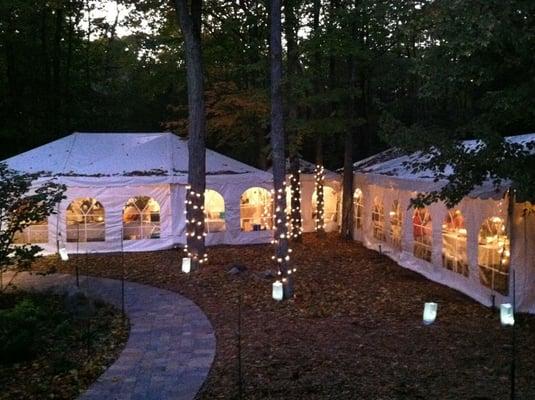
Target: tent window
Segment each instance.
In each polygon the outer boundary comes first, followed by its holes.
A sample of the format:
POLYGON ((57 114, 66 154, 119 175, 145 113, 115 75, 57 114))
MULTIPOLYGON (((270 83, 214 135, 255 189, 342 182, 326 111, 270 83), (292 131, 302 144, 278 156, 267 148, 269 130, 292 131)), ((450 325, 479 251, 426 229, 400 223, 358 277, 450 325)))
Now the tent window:
POLYGON ((269 191, 263 188, 257 187, 247 189, 241 196, 240 203, 240 224, 241 230, 246 232, 272 229, 273 223, 273 202, 269 191))
POLYGON ((464 222, 464 218, 460 210, 451 210, 446 217, 442 226, 442 263, 443 267, 450 270, 468 277, 469 272, 467 257, 467 231, 464 222))
POLYGON ((385 241, 386 239, 384 227, 385 223, 384 214, 384 209, 383 202, 376 197, 375 196, 372 212, 372 217, 373 237, 378 240, 385 241))
POLYGON ((413 255, 427 261, 431 262, 432 252, 432 225, 430 213, 427 208, 419 208, 414 211, 413 220, 413 234, 414 244, 413 255))
POLYGON ((105 241, 105 212, 104 208, 100 202, 93 198, 80 198, 73 201, 67 208, 66 216, 67 230, 67 242, 90 242, 105 241))
POLYGON ((480 282, 485 286, 505 295, 508 295, 508 283, 510 252, 510 244, 508 239, 504 222, 500 217, 493 217, 488 219, 483 223, 479 232, 478 261, 480 276, 480 282))
POLYGON ((218 232, 222 232, 226 230, 225 221, 225 205, 223 196, 215 190, 207 189, 205 191, 204 200, 205 228, 207 233, 218 232))
POLYGON ((157 239, 160 238, 160 206, 153 198, 145 196, 137 196, 129 199, 126 203, 123 209, 123 240, 157 239))
POLYGON ((40 243, 48 243, 48 219, 43 220, 29 225, 21 232, 17 232, 14 236, 13 243, 17 244, 40 243))
POLYGON ((390 237, 392 245, 396 249, 401 250, 402 226, 403 215, 401 209, 400 204, 398 200, 394 200, 393 202, 391 211, 389 212, 390 220, 390 237))
MULTIPOLYGON (((323 186, 324 208, 324 223, 332 222, 337 223, 337 206, 338 208, 337 194, 334 189, 328 186, 323 186)), ((317 193, 318 192, 314 191, 312 197, 312 213, 313 219, 316 219, 317 213, 317 193)))
POLYGON ((354 218, 354 222, 357 229, 361 229, 362 227, 363 205, 363 195, 362 191, 358 188, 354 191, 353 198, 353 202, 354 212, 353 214, 354 218))

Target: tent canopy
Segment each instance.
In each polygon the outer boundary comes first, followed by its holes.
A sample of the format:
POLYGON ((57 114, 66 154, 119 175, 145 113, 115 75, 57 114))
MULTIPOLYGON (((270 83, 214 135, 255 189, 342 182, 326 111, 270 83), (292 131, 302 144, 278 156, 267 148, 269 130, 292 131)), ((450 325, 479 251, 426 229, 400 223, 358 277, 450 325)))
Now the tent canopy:
MULTIPOLYGON (((300 158, 299 161, 299 168, 302 174, 306 174, 311 175, 315 174, 315 169, 316 165, 313 163, 300 158)), ((324 175, 327 180, 340 180, 340 176, 339 174, 328 169, 324 168, 324 175)), ((286 160, 286 170, 287 174, 291 173, 290 159, 288 157, 286 160)), ((272 167, 268 168, 268 172, 272 173, 272 167)))
MULTIPOLYGON (((412 162, 425 161, 426 155, 421 153, 405 154, 400 150, 395 148, 391 148, 380 153, 359 161, 353 164, 353 169, 355 173, 365 175, 368 183, 376 183, 388 187, 404 190, 426 191, 439 190, 445 183, 445 181, 435 181, 436 177, 433 171, 429 170, 413 171, 411 166, 412 162)), ((474 188, 470 196, 476 198, 496 198, 501 197, 509 185, 506 181, 502 185, 503 187, 498 190, 494 187, 493 183, 489 181, 478 187, 474 188)), ((517 144, 525 147, 529 143, 535 143, 535 133, 530 134, 521 135, 504 138, 506 141, 512 144, 517 144)), ((462 141, 462 146, 469 150, 474 150, 482 142, 475 140, 462 141)), ((450 168, 445 170, 445 174, 452 174, 454 169, 450 168)))
MULTIPOLYGON (((139 184, 186 183, 188 171, 188 141, 169 132, 157 133, 77 133, 70 135, 5 160, 10 168, 29 173, 38 173, 44 178, 53 177, 64 184, 79 186, 139 184)), ((206 151, 206 167, 207 181, 217 181, 235 179, 268 182, 272 180, 272 175, 211 150, 206 151)))

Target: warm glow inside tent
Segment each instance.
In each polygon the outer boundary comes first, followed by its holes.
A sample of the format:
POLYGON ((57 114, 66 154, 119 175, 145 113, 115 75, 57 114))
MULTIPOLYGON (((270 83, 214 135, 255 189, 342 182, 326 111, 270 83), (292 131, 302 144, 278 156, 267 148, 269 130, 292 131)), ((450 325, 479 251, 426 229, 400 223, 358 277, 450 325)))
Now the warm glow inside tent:
MULTIPOLYGON (((171 133, 76 133, 5 160, 10 168, 24 172, 41 174, 37 183, 52 180, 67 185, 66 198, 58 206, 56 214, 29 227, 14 239, 19 243, 35 243, 44 248, 46 253, 56 252, 59 245, 66 247, 69 252, 100 252, 158 250, 185 243, 185 225, 184 204, 188 165, 187 141, 171 133)), ((207 244, 241 244, 270 242, 272 238, 272 211, 270 193, 272 186, 272 175, 207 149, 205 207, 207 244)))
MULTIPOLYGON (((508 204, 507 184, 497 191, 490 181, 476 188, 453 209, 447 209, 441 202, 417 209, 409 208, 410 200, 418 194, 440 189, 444 182, 435 180, 431 171, 414 171, 404 163, 422 155, 404 155, 392 149, 354 164, 354 238, 370 248, 379 249, 405 267, 416 271, 429 278, 461 291, 482 303, 488 305, 512 302, 513 285, 511 269, 516 269, 516 303, 520 311, 535 313, 535 216, 524 211, 532 208, 530 203, 508 204)), ((535 133, 507 138, 509 142, 525 146, 529 142, 535 142, 535 133)), ((466 141, 465 146, 473 146, 475 141, 466 141)))

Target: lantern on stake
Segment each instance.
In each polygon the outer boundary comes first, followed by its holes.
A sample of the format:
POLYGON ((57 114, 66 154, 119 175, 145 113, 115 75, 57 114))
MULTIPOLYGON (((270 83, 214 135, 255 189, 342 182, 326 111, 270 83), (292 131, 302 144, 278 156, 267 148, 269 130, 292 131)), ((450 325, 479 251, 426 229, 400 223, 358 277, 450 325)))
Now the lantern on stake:
POLYGON ((68 253, 65 247, 64 246, 60 248, 59 249, 59 254, 62 261, 68 261, 69 259, 68 253))
POLYGON ((513 326, 515 321, 514 315, 514 311, 512 305, 509 303, 505 303, 500 305, 500 319, 502 326, 513 326))
POLYGON ((274 282, 272 286, 272 296, 274 300, 278 301, 282 301, 283 299, 283 283, 280 281, 278 280, 274 282))
POLYGON ((189 257, 183 257, 182 260, 182 266, 181 268, 183 273, 190 273, 191 269, 191 258, 189 257))
POLYGON ((424 305, 423 319, 423 323, 426 325, 431 325, 435 321, 437 314, 438 304, 433 302, 426 302, 424 305))

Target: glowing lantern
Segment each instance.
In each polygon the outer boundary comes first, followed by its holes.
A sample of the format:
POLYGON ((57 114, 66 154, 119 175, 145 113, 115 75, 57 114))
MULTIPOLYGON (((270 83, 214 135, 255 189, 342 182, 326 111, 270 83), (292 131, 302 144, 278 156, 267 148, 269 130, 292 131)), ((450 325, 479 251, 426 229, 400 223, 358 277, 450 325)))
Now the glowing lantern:
POLYGON ((437 310, 438 306, 437 303, 432 302, 424 303, 423 321, 425 325, 429 325, 431 324, 435 321, 437 314, 437 310))
POLYGON ((59 249, 59 254, 62 261, 68 261, 69 259, 69 257, 66 248, 64 246, 59 249))
POLYGON ((272 296, 275 300, 279 301, 283 300, 283 286, 282 282, 277 280, 277 281, 274 282, 272 286, 272 296))
POLYGON ((508 303, 504 303, 506 304, 501 304, 500 309, 500 316, 501 324, 504 326, 513 326, 515 321, 514 318, 514 311, 512 305, 508 303))
POLYGON ((182 258, 182 272, 186 273, 190 273, 191 269, 191 258, 189 257, 186 257, 182 258))

